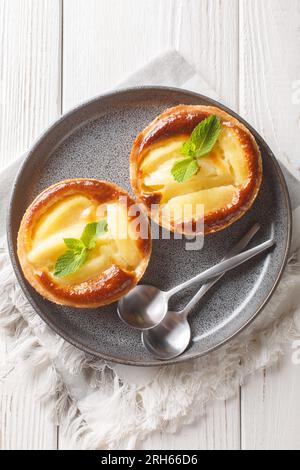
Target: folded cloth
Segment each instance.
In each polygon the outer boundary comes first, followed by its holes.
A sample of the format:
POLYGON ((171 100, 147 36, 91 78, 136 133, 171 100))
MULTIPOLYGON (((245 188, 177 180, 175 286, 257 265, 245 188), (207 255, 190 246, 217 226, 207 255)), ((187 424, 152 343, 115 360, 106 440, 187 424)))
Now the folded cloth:
MULTIPOLYGON (((193 360, 186 364, 156 368, 140 368, 108 364, 78 350, 53 333, 35 313, 21 292, 10 264, 5 240, 4 223, 0 224, 0 278, 3 293, 0 302, 0 323, 13 338, 10 360, 16 361, 15 370, 22 368, 22 376, 33 369, 42 376, 40 395, 48 397, 52 394, 56 397, 58 415, 64 414, 64 423, 71 439, 78 440, 81 448, 97 449, 101 448, 120 449, 133 448, 153 431, 160 430, 173 432, 201 415, 206 404, 214 399, 225 399, 233 395, 246 376, 258 369, 272 365, 283 351, 285 344, 300 336, 300 271, 299 259, 300 237, 300 182, 282 166, 290 191, 294 217, 294 227, 291 259, 280 284, 271 301, 251 326, 233 340, 205 357, 193 360)), ((120 87, 138 85, 167 85, 193 90, 217 99, 216 93, 176 51, 170 51, 160 56, 127 79, 120 87)), ((10 191, 17 171, 23 159, 22 157, 0 174, 0 221, 4 221, 10 191)))

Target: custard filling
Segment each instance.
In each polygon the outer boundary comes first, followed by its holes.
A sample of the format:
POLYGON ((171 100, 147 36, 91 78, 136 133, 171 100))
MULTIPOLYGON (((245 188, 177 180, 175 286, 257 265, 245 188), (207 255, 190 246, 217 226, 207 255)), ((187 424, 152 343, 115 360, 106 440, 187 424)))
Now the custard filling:
POLYGON ((142 255, 137 244, 137 235, 128 219, 127 206, 116 200, 105 204, 99 204, 95 201, 81 195, 76 195, 65 198, 51 207, 39 220, 32 233, 31 241, 27 254, 28 260, 36 272, 46 272, 52 277, 56 284, 68 286, 88 281, 97 277, 112 265, 116 265, 125 271, 135 271, 142 260, 142 255), (87 224, 102 220, 107 220, 108 231, 100 236, 96 242, 96 246, 89 252, 87 262, 77 271, 60 279, 53 276, 56 260, 67 250, 63 238, 79 238, 87 224))
MULTIPOLYGON (((223 126, 218 141, 211 152, 207 156, 198 158, 199 172, 181 184, 174 180, 171 171, 174 163, 184 158, 181 152, 183 143, 187 141, 189 136, 183 135, 162 140, 151 146, 145 155, 140 165, 141 189, 144 194, 153 194, 157 193, 161 195, 160 203, 163 213, 184 213, 184 207, 188 204, 192 205, 192 217, 197 217, 197 205, 203 205, 204 216, 230 206, 237 200, 240 191, 247 183, 251 175, 244 149, 239 140, 237 135, 232 128, 223 126), (175 207, 183 210, 174 211, 175 207)), ((180 219, 179 215, 173 218, 180 219)))

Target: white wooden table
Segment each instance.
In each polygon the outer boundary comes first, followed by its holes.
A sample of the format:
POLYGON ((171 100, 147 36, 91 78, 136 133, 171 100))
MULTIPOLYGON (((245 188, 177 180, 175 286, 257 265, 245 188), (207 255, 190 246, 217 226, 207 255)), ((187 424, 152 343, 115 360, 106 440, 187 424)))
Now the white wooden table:
MULTIPOLYGON (((0 0, 0 166, 4 167, 25 151, 48 123, 77 103, 112 87, 136 69, 167 48, 176 48, 197 68, 228 104, 249 120, 267 139, 275 152, 289 165, 299 172, 300 162, 300 0, 0 0)), ((259 372, 237 391, 236 398, 228 402, 217 402, 207 410, 205 418, 175 436, 157 434, 145 443, 144 448, 185 449, 243 449, 300 448, 300 366, 293 365, 291 359, 292 349, 288 346, 286 355, 274 369, 259 372)), ((50 400, 41 405, 33 396, 39 385, 37 376, 28 382, 15 374, 13 365, 6 362, 7 339, 2 338, 0 349, 1 358, 0 377, 0 449, 68 449, 69 444, 62 429, 54 425, 51 416, 54 403, 50 400)))

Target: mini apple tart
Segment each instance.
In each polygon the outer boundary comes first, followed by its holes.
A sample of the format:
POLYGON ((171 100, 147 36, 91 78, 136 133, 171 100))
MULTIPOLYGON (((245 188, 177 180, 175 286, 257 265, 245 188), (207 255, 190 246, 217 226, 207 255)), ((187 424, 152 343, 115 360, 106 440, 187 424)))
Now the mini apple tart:
POLYGON ((70 179, 58 183, 43 191, 28 208, 22 220, 18 235, 18 256, 24 275, 33 288, 44 297, 55 303, 81 308, 93 308, 114 302, 131 290, 141 278, 148 264, 151 252, 151 238, 147 216, 137 205, 127 192, 114 184, 93 179, 70 179), (144 233, 139 229, 144 226, 144 233))
POLYGON ((224 229, 242 217, 251 207, 255 200, 261 185, 262 177, 262 160, 259 148, 255 139, 247 128, 232 116, 218 108, 192 105, 181 105, 164 111, 138 135, 133 145, 130 158, 131 185, 138 199, 148 211, 150 217, 168 230, 188 235, 204 233, 208 234, 224 229))

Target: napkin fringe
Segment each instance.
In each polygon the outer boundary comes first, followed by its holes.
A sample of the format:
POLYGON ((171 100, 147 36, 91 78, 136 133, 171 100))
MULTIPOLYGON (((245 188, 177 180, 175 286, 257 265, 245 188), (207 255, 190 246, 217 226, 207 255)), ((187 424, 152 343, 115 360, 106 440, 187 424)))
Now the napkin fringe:
POLYGON ((55 421, 60 423, 72 446, 79 446, 84 449, 128 449, 133 448, 155 431, 176 432, 179 428, 192 422, 207 411, 207 405, 214 399, 222 400, 230 398, 248 375, 259 369, 275 364, 287 345, 300 336, 300 308, 292 304, 282 312, 282 303, 286 301, 287 291, 300 290, 300 250, 290 259, 282 280, 275 294, 264 311, 250 327, 233 340, 207 356, 183 364, 163 367, 157 370, 157 374, 147 385, 139 386, 122 381, 112 366, 75 348, 53 333, 36 314, 24 296, 17 282, 10 263, 4 240, 0 243, 0 280, 2 288, 0 303, 0 323, 15 340, 10 346, 8 354, 11 361, 22 361, 22 372, 28 376, 38 369, 40 378, 36 397, 43 398, 55 397, 55 421), (83 374, 87 384, 86 394, 77 397, 71 394, 67 382, 83 374), (66 368, 69 377, 60 372, 66 368))

